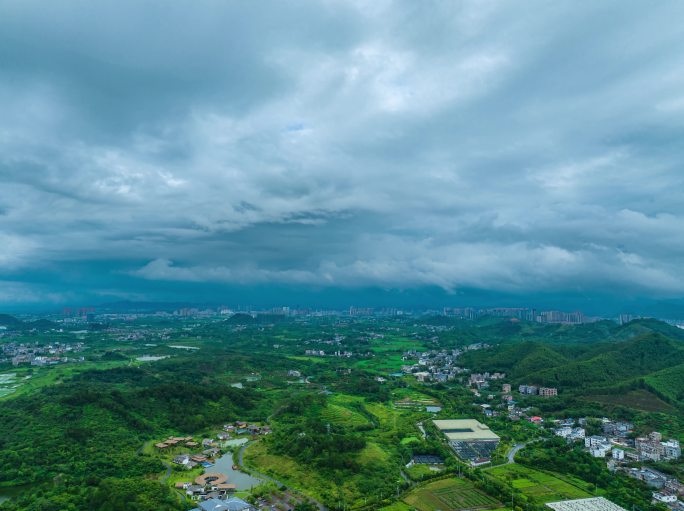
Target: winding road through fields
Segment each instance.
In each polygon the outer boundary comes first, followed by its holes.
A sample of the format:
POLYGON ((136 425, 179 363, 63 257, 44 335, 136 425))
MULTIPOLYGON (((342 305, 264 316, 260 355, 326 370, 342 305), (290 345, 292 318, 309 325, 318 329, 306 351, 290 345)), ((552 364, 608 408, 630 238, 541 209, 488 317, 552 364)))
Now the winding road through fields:
POLYGON ((515 444, 509 451, 507 455, 507 464, 511 464, 515 462, 514 458, 518 451, 519 451, 527 445, 527 443, 523 443, 519 444, 515 444))

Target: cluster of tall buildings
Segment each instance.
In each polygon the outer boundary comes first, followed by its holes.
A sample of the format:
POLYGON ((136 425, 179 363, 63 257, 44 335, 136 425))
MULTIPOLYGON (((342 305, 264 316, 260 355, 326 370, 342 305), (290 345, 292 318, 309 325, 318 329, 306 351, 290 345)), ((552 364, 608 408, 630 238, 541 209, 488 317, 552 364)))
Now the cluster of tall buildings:
POLYGON ((538 311, 533 308, 444 308, 442 313, 446 316, 458 317, 464 319, 475 319, 486 316, 512 318, 541 323, 572 324, 581 324, 593 321, 596 319, 586 317, 583 313, 578 311, 572 312, 564 312, 555 310, 543 311, 538 311))

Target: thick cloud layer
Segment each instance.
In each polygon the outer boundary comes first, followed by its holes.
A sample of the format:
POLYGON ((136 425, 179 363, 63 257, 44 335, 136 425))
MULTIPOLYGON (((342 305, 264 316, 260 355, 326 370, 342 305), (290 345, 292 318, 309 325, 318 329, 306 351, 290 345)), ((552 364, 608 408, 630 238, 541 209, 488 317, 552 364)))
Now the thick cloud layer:
POLYGON ((164 2, 160 1, 44 2, 9 0, 0 7, 0 301, 63 301, 86 297, 161 297, 158 282, 363 288, 370 286, 398 289, 437 287, 449 292, 464 288, 514 292, 614 292, 656 297, 684 296, 684 28, 684 4, 615 1, 596 4, 476 1, 450 2, 164 2))

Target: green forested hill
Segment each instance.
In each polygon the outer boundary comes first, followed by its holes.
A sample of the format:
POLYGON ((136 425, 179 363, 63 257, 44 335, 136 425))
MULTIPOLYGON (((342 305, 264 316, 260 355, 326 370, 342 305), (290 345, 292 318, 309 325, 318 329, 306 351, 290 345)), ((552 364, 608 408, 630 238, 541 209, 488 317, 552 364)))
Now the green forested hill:
POLYGON ((582 389, 606 387, 629 383, 642 378, 660 394, 671 400, 681 400, 684 393, 684 375, 680 376, 675 366, 684 365, 684 343, 679 337, 666 336, 663 332, 679 334, 679 330, 659 322, 645 321, 632 323, 610 329, 610 337, 598 339, 594 343, 576 342, 577 335, 567 337, 574 338, 564 343, 550 343, 539 340, 531 341, 506 342, 487 350, 468 352, 461 359, 462 364, 474 371, 502 371, 507 373, 514 383, 532 383, 571 389, 582 389))
POLYGON ((659 333, 675 340, 684 342, 684 330, 675 327, 654 319, 640 319, 621 325, 608 320, 582 325, 565 325, 559 324, 547 325, 527 324, 528 338, 547 344, 562 345, 589 345, 597 343, 613 343, 626 341, 650 333, 659 333))
POLYGON ((655 392, 668 401, 684 405, 684 364, 680 364, 648 375, 644 379, 645 383, 655 392))
POLYGON ((684 348, 676 342, 662 335, 654 333, 649 333, 627 342, 610 345, 610 350, 586 360, 580 360, 559 365, 528 375, 528 378, 542 384, 578 387, 583 387, 618 383, 645 375, 684 362, 684 348))
POLYGON ((522 377, 531 373, 539 371, 549 367, 553 367, 567 363, 569 359, 553 348, 537 342, 526 341, 511 345, 505 345, 494 350, 483 350, 468 352, 462 359, 467 366, 477 370, 502 371, 507 373, 514 378, 522 377))
POLYGON ((157 458, 139 453, 144 442, 171 434, 189 434, 209 425, 239 418, 262 418, 271 410, 270 406, 263 407, 262 397, 251 389, 236 389, 210 374, 202 374, 200 361, 178 361, 168 360, 152 366, 118 368, 109 370, 85 372, 62 384, 43 389, 39 392, 0 402, 0 485, 29 485, 33 490, 4 505, 9 510, 54 511, 93 509, 150 509, 170 511, 184 508, 163 484, 145 478, 165 469, 157 458), (124 501, 127 505, 104 507, 108 501, 124 501))
POLYGON ((7 314, 0 314, 0 326, 4 326, 10 328, 17 328, 22 326, 23 322, 15 317, 7 314))

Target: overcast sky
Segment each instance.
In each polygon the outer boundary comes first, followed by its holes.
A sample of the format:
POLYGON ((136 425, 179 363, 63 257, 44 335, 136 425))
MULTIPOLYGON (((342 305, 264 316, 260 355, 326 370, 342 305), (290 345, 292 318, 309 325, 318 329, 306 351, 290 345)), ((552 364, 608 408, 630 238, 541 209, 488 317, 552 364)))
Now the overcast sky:
POLYGON ((466 289, 522 296, 541 293, 680 298, 684 289, 684 2, 388 1, 56 1, 4 0, 0 5, 0 304, 94 301, 211 298, 240 302, 239 290, 270 289, 286 290, 358 293, 371 288, 415 293, 428 288, 449 297, 466 289))

